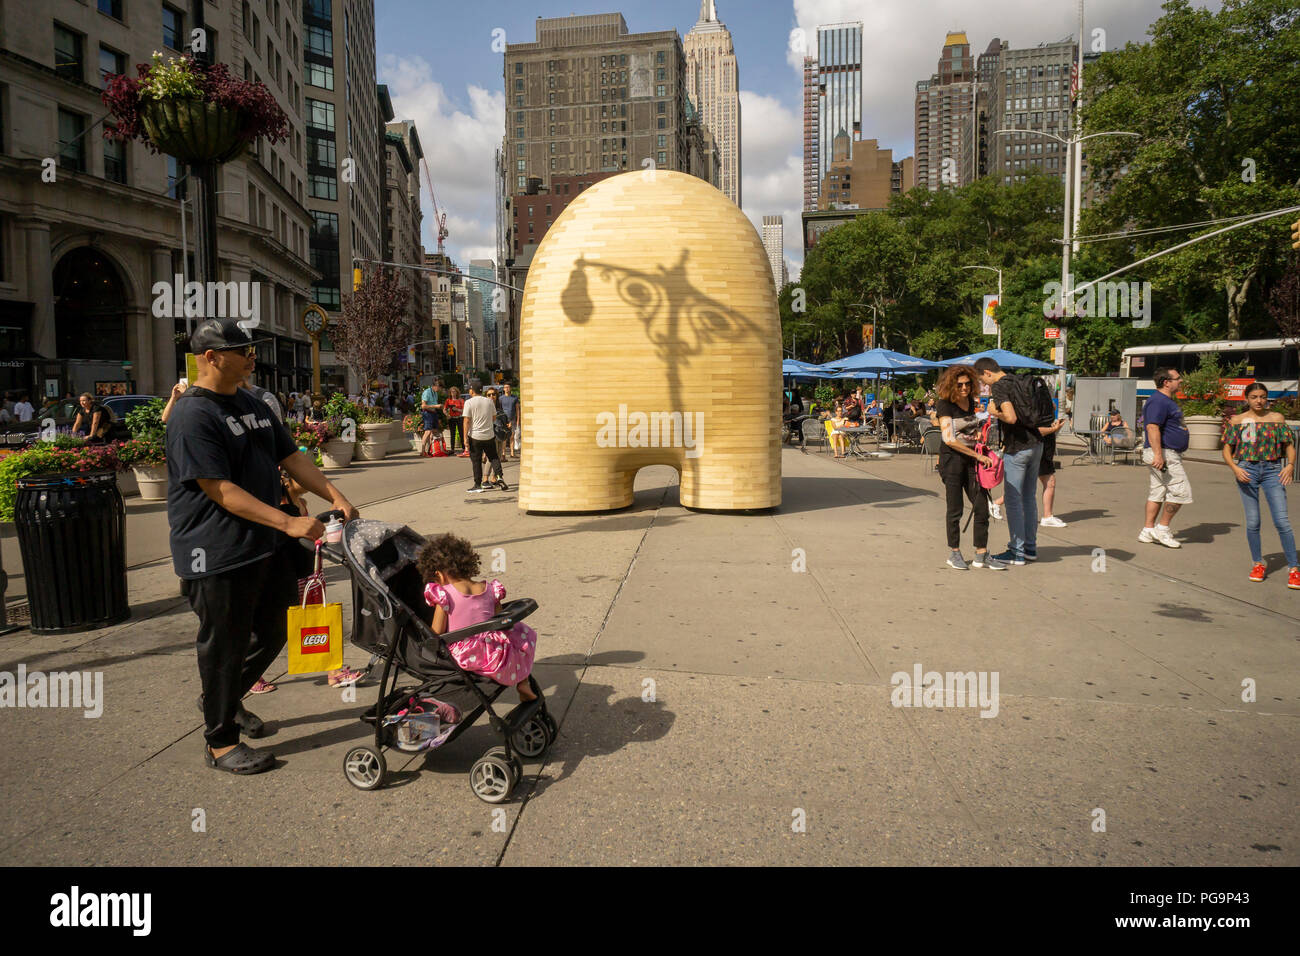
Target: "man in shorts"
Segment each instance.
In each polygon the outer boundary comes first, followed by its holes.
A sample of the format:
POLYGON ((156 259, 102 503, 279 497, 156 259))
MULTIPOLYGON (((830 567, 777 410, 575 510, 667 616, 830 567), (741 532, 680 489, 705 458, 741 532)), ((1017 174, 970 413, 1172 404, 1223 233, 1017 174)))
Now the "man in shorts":
POLYGON ((442 410, 440 394, 442 384, 440 379, 435 379, 431 386, 423 390, 420 401, 420 408, 422 420, 423 432, 421 440, 421 457, 433 457, 432 446, 435 437, 440 437, 442 432, 442 410))
POLYGON ((1189 440, 1181 408, 1173 397, 1180 388, 1181 374, 1172 368, 1156 369, 1153 380, 1157 390, 1146 402, 1143 411, 1145 438, 1143 460, 1149 467, 1150 490, 1146 508, 1145 525, 1138 540, 1143 543, 1158 543, 1171 548, 1180 548, 1181 544, 1173 537, 1170 526, 1173 517, 1183 505, 1193 503, 1192 492, 1181 455, 1188 448, 1189 440), (1157 523, 1163 507, 1163 520, 1157 523))

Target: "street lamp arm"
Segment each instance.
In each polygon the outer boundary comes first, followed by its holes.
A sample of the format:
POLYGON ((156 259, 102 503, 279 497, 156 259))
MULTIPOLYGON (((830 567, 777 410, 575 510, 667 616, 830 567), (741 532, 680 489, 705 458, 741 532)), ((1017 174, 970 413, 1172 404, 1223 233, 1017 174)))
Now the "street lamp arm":
POLYGON ((1104 131, 1086 135, 1073 142, 1081 142, 1096 137, 1114 135, 1128 136, 1140 138, 1141 134, 1135 132, 1125 131, 1104 131))
POLYGON ((1040 135, 1048 137, 1068 145, 1071 141, 1062 138, 1056 135, 1042 130, 1024 129, 1000 129, 995 131, 994 135, 1017 133, 1026 133, 1034 135, 1040 135))
POLYGON ((1143 258, 1081 285, 1063 294, 1063 297, 1071 297, 1083 290, 1159 257, 1166 255, 1201 241, 1223 233, 1278 217, 1290 215, 1300 211, 1300 206, 1293 206, 1264 213, 1247 220, 1233 224, 1186 241, 1143 258))

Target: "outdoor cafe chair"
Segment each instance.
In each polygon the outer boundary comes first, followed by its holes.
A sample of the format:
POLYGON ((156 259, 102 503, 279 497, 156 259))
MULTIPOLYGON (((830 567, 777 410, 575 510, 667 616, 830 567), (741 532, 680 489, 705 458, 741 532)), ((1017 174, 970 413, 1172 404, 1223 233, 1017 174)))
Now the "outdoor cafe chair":
POLYGON ((921 441, 921 450, 925 458, 925 462, 928 472, 937 469, 937 460, 942 444, 942 434, 939 428, 931 427, 924 432, 921 441))
POLYGON ((804 446, 812 442, 820 442, 829 448, 829 442, 826 430, 822 422, 814 418, 808 418, 801 423, 801 428, 804 446))

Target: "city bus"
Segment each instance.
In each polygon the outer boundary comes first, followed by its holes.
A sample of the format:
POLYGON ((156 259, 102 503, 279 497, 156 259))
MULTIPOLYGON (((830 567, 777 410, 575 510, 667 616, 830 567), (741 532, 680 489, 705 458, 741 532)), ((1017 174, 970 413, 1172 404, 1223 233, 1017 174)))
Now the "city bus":
POLYGON ((1261 381, 1269 390, 1270 396, 1296 395, 1299 373, 1296 346, 1279 339, 1259 339, 1131 347, 1124 350, 1121 359, 1120 376, 1138 379, 1137 395, 1142 398, 1150 397, 1155 388, 1152 378, 1155 368, 1172 367, 1185 375, 1196 370, 1204 353, 1218 353, 1221 366, 1227 370, 1240 364, 1245 367, 1229 381, 1242 387, 1252 381, 1261 381))

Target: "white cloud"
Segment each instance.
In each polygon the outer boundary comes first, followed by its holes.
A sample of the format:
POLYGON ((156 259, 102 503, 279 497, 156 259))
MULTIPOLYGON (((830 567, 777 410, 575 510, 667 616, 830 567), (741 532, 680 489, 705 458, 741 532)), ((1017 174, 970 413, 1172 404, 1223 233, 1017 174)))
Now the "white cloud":
POLYGON ((801 263, 803 257, 800 212, 802 204, 802 118, 773 98, 741 90, 742 197, 744 210, 761 234, 762 216, 781 214, 784 218, 784 244, 787 258, 801 263))
MULTIPOLYGON (((414 120, 437 195, 440 210, 446 214, 448 230, 447 250, 463 269, 471 258, 495 259, 495 178, 492 159, 502 140, 505 119, 504 94, 469 85, 465 91, 469 112, 455 107, 441 84, 434 80, 432 66, 421 57, 381 56, 378 66, 379 79, 388 85, 397 119, 414 120)), ((433 231, 433 210, 422 180, 421 202, 424 213, 424 241, 426 249, 436 249, 436 237, 433 231)))

